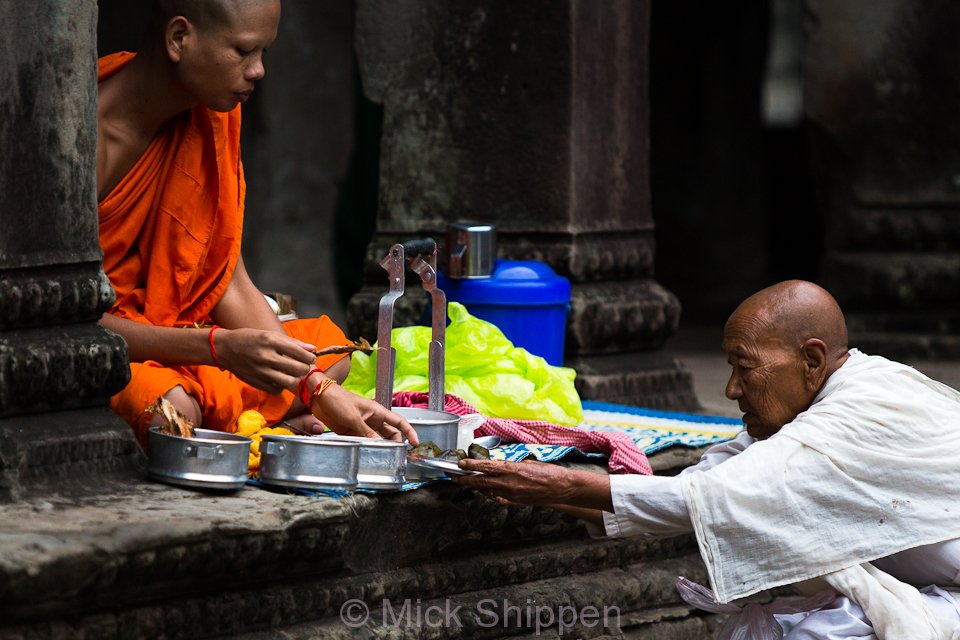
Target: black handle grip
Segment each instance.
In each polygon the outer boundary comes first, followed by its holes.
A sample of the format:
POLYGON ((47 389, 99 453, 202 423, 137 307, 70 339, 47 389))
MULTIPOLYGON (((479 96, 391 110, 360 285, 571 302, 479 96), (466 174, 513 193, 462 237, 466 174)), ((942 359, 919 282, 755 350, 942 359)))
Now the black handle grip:
POLYGON ((406 258, 412 258, 421 255, 432 255, 436 252, 437 246, 436 241, 430 237, 422 239, 409 241, 402 244, 406 258))

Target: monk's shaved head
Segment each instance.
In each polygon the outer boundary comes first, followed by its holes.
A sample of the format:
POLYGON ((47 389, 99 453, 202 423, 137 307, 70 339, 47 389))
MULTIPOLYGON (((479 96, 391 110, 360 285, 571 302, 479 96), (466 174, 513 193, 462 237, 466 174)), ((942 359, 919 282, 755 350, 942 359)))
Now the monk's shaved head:
POLYGON ((724 328, 723 348, 733 369, 726 390, 727 397, 738 402, 748 433, 755 438, 769 438, 809 407, 827 379, 843 364, 847 357, 847 331, 844 317, 835 299, 824 289, 810 282, 791 280, 764 289, 745 300, 731 315, 724 328))
POLYGON ((148 34, 148 38, 161 33, 169 21, 176 16, 183 16, 200 29, 215 29, 222 26, 229 26, 234 24, 243 11, 252 7, 271 3, 276 0, 154 0, 148 34))
POLYGON ((734 312, 727 322, 743 322, 754 323, 759 333, 788 345, 799 344, 811 338, 818 338, 826 344, 830 355, 840 356, 848 351, 848 337, 844 316, 838 304, 831 294, 818 285, 803 280, 789 280, 766 288, 749 297, 734 312))

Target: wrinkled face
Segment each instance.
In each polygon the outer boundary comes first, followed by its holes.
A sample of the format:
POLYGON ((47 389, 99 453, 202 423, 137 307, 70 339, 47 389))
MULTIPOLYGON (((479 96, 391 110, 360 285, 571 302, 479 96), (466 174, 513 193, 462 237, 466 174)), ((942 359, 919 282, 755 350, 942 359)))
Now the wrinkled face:
POLYGON ((227 112, 248 99, 254 88, 254 83, 265 76, 264 53, 276 37, 280 15, 280 0, 269 0, 261 3, 238 3, 238 11, 231 23, 203 28, 192 27, 183 40, 183 53, 178 67, 181 80, 186 90, 206 107, 219 112, 227 112))
POLYGON ((769 438, 811 405, 815 392, 808 387, 800 345, 787 345, 773 337, 756 322, 736 314, 726 324, 722 347, 733 370, 726 387, 726 397, 738 402, 748 434, 757 439, 769 438))

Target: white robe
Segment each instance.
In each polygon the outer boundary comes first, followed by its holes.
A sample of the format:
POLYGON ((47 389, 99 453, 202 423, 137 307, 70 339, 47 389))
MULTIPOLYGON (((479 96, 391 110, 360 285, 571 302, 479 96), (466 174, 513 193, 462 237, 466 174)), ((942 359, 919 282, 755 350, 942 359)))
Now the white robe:
MULTIPOLYGON (((810 408, 770 440, 757 443, 746 434, 709 450, 700 462, 677 478, 612 476, 611 488, 615 513, 604 516, 607 535, 672 534, 691 530, 691 510, 700 545, 713 580, 718 572, 725 583, 721 598, 728 600, 774 586, 845 569, 860 571, 857 566, 869 560, 898 579, 918 585, 960 586, 960 545, 958 520, 930 518, 930 508, 950 509, 957 506, 960 466, 956 461, 960 432, 960 395, 907 367, 852 350, 849 360, 826 383, 810 408), (799 491, 786 494, 786 509, 762 499, 781 498, 785 473, 802 485, 799 491), (889 483, 880 482, 877 490, 870 477, 877 472, 900 483, 891 496, 889 483), (915 479, 918 467, 942 482, 934 485, 915 479), (806 530, 797 547, 782 538, 795 536, 798 523, 806 530), (751 541, 724 548, 726 536, 751 541), (776 557, 779 544, 791 552, 785 557, 776 557), (841 548, 824 548, 823 536, 841 548), (929 496, 933 485, 943 500, 929 496), (837 517, 836 506, 843 505, 847 512, 837 517), (747 556, 747 562, 738 562, 737 553, 747 556), (752 456, 738 456, 750 446, 752 456), (826 461, 827 473, 816 467, 826 461), (918 528, 910 521, 924 519, 918 528), (759 475, 764 482, 748 482, 759 475)), ((934 593, 916 597, 937 602, 930 606, 939 617, 950 613, 952 624, 960 620, 950 595, 934 593)), ((858 633, 846 636, 829 634, 823 638, 868 637, 858 633)), ((859 620, 864 614, 859 609, 850 615, 859 620)), ((784 620, 788 632, 796 621, 784 620)))

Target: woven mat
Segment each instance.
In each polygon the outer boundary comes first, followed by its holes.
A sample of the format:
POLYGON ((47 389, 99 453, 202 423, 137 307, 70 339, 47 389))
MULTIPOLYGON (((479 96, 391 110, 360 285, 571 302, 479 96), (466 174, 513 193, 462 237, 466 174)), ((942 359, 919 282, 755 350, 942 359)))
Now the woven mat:
MULTIPOLYGON (((589 430, 626 433, 647 456, 670 446, 699 447, 709 445, 732 439, 742 430, 743 424, 740 419, 653 410, 617 404, 583 401, 584 418, 577 428, 589 430)), ((518 443, 503 445, 491 452, 491 458, 512 461, 520 461, 532 456, 541 462, 552 462, 573 454, 589 457, 604 457, 604 454, 580 452, 575 447, 518 443)))

